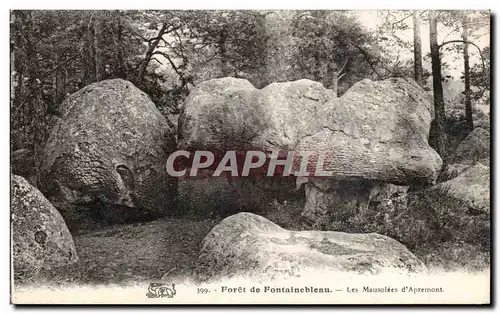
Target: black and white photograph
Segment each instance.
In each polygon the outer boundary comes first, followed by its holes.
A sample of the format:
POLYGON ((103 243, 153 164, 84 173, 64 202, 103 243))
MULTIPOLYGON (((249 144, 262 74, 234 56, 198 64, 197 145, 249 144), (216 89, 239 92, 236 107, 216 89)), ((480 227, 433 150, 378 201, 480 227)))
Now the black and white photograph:
POLYGON ((490 212, 491 52, 492 14, 491 10, 434 9, 394 10, 277 9, 88 9, 84 10, 10 9, 10 161, 10 304, 159 304, 166 305, 283 304, 364 305, 397 304, 426 305, 491 305, 492 227, 490 212))

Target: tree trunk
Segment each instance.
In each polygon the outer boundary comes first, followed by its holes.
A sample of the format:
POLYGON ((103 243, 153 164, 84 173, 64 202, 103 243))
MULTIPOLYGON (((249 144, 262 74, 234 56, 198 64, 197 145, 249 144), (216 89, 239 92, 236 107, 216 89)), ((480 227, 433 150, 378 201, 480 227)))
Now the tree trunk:
POLYGON ((93 24, 94 34, 94 48, 95 56, 94 54, 95 68, 95 77, 97 82, 104 79, 104 65, 103 60, 102 45, 101 41, 102 37, 102 28, 101 13, 96 11, 94 18, 93 24))
POLYGON ((22 103, 23 95, 22 96, 23 88, 23 67, 24 63, 20 61, 24 58, 21 50, 23 39, 20 29, 23 25, 17 20, 20 19, 16 16, 16 12, 12 9, 11 14, 10 29, 11 27, 10 42, 10 58, 11 88, 10 101, 11 123, 11 139, 10 143, 12 152, 25 147, 22 134, 22 123, 18 123, 19 119, 15 118, 22 103))
POLYGON ((64 100, 66 93, 66 78, 67 72, 65 68, 61 67, 56 70, 55 91, 55 101, 57 105, 57 106, 64 100))
MULTIPOLYGON (((10 82, 11 89, 10 94, 10 107, 11 113, 15 107, 16 99, 16 95, 18 92, 19 87, 18 80, 19 73, 17 72, 16 63, 16 34, 12 31, 15 30, 16 21, 16 17, 13 10, 10 14, 11 33, 10 36, 10 71, 11 75, 10 82)), ((11 144, 12 146, 12 141, 11 144)))
MULTIPOLYGON (((41 159, 40 159, 44 145, 45 139, 45 125, 46 105, 42 100, 38 77, 39 73, 39 64, 37 54, 32 36, 30 33, 27 45, 27 51, 26 55, 28 62, 28 90, 30 105, 34 108, 30 112, 30 117, 32 120, 32 131, 33 145, 36 158, 36 163, 37 169, 40 169, 41 159)), ((29 27, 30 32, 34 32, 32 22, 29 27)), ((31 20, 33 18, 27 17, 31 20)))
POLYGON ((34 18, 32 11, 14 11, 13 24, 14 36, 14 68, 18 73, 18 83, 15 89, 15 95, 13 101, 14 108, 11 113, 11 132, 14 133, 13 140, 18 144, 16 148, 25 148, 33 152, 33 177, 28 178, 33 185, 38 186, 41 178, 39 172, 42 160, 41 158, 46 138, 45 118, 47 110, 46 106, 42 99, 39 76, 40 74, 40 68, 37 50, 35 44, 38 39, 34 37, 35 31, 33 23, 34 18))
POLYGON ((263 36, 266 40, 265 47, 265 60, 264 79, 260 86, 261 87, 265 86, 273 82, 297 80, 300 74, 297 68, 302 61, 298 54, 298 48, 291 40, 294 26, 292 21, 294 21, 299 11, 287 10, 271 10, 264 14, 263 28, 264 32, 263 36))
POLYGON ((430 44, 432 68, 434 104, 435 112, 436 139, 437 141, 437 151, 444 160, 446 153, 446 137, 444 125, 445 115, 442 81, 441 69, 440 54, 439 50, 440 48, 437 41, 437 12, 432 10, 429 11, 430 35, 430 44))
POLYGON ((338 72, 335 68, 334 71, 332 73, 330 89, 332 89, 333 90, 336 97, 338 97, 338 76, 339 78, 338 72))
POLYGON ((96 82, 95 63, 95 40, 94 38, 95 34, 93 24, 94 13, 92 11, 86 12, 88 20, 87 26, 85 34, 83 38, 84 43, 83 47, 84 63, 84 68, 82 82, 84 86, 96 82))
POLYGON ((221 64, 221 72, 223 77, 227 76, 229 72, 228 65, 226 46, 226 34, 224 30, 220 34, 218 43, 220 56, 221 64))
POLYGON ((115 51, 117 59, 116 60, 116 71, 115 76, 121 78, 127 78, 127 74, 126 65, 122 43, 123 39, 122 38, 123 29, 122 16, 122 12, 117 12, 117 24, 115 42, 115 51))
POLYGON ((423 80, 422 53, 422 48, 420 30, 420 11, 414 11, 413 16, 413 27, 414 29, 413 33, 414 47, 414 73, 416 82, 421 86, 425 86, 425 82, 423 80))
MULTIPOLYGON (((338 64, 334 61, 330 61, 332 62, 329 62, 327 67, 326 70, 326 84, 324 84, 324 86, 334 91, 336 97, 337 96, 338 98, 338 79, 340 70, 338 64)), ((329 59, 325 57, 327 61, 329 59)))
POLYGON ((463 29, 462 38, 464 42, 463 45, 464 70, 465 98, 465 115, 468 126, 471 132, 474 128, 473 124, 472 107, 471 97, 470 78, 470 67, 469 63, 468 42, 467 44, 468 38, 468 31, 467 20, 465 16, 462 21, 463 25, 463 29))

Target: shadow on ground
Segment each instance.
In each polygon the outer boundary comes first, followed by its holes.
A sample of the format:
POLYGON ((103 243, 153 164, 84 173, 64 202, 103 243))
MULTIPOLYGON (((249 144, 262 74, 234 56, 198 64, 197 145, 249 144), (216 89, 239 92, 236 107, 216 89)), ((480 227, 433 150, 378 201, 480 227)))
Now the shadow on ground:
POLYGON ((109 226, 97 231, 91 231, 74 236, 75 243, 79 257, 78 263, 60 268, 42 271, 24 283, 27 284, 58 284, 62 285, 70 283, 75 284, 115 284, 138 281, 150 281, 159 280, 168 272, 169 278, 183 277, 188 276, 192 269, 204 237, 217 222, 210 220, 202 220, 166 218, 146 223, 109 226))

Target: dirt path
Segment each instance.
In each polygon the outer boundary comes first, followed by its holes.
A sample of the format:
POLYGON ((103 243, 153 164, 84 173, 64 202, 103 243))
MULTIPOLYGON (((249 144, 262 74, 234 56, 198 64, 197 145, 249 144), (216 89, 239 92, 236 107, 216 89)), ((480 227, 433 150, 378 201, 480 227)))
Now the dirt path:
POLYGON ((76 264, 40 273, 30 280, 34 283, 61 284, 73 283, 78 284, 117 284, 129 282, 159 280, 163 275, 172 270, 169 277, 182 277, 188 275, 198 254, 202 240, 216 223, 210 220, 200 220, 166 218, 147 223, 111 226, 98 230, 74 236, 75 243, 80 260, 76 264))

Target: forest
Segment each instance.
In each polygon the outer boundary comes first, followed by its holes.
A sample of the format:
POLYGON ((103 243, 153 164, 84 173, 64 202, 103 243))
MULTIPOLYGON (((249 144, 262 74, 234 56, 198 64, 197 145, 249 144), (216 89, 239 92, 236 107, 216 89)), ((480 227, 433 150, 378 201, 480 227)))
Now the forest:
MULTIPOLYGON (((367 234, 375 232, 399 241, 411 251, 410 263, 416 270, 426 266, 440 270, 466 269, 476 271, 489 267, 489 150, 491 86, 490 11, 436 11, 222 10, 14 10, 10 12, 10 145, 12 174, 24 178, 38 193, 35 199, 47 197, 64 218, 74 240, 80 261, 63 271, 47 269, 33 273, 22 271, 15 276, 40 283, 40 279, 96 283, 161 278, 166 273, 181 277, 194 270, 212 274, 196 262, 201 242, 208 233, 226 232, 224 222, 242 212, 256 213, 289 230, 329 230, 367 234), (338 114, 353 122, 342 130, 346 136, 357 131, 369 105, 384 98, 381 108, 394 105, 397 122, 402 134, 394 133, 387 159, 408 157, 410 166, 391 167, 391 173, 357 174, 335 187, 335 196, 313 184, 290 181, 276 183, 278 179, 204 183, 200 180, 147 186, 147 172, 136 164, 154 157, 163 158, 196 136, 220 129, 246 135, 266 124, 256 119, 229 126, 212 125, 224 111, 217 106, 228 85, 235 88, 234 96, 255 100, 255 112, 249 109, 251 119, 269 114, 266 106, 280 106, 279 99, 299 103, 338 101, 338 114), (101 180, 111 182, 104 194, 100 181, 87 178, 102 170, 91 169, 82 174, 68 166, 80 157, 65 151, 74 142, 65 135, 86 136, 115 120, 121 129, 120 113, 104 107, 94 107, 93 90, 107 90, 111 104, 129 101, 145 111, 137 129, 123 127, 128 143, 113 142, 118 134, 90 135, 75 147, 77 153, 114 147, 103 155, 114 163, 123 146, 128 162, 113 164, 113 175, 101 180), (147 208, 163 187, 177 199, 167 215, 137 219, 110 217, 130 207, 147 208), (327 222, 307 228, 299 220, 301 209, 320 205, 320 201, 346 205, 327 222), (96 117, 88 122, 74 109, 84 103, 86 98, 96 117), (170 143, 130 153, 132 145, 143 145, 168 136, 170 143), (390 184, 389 196, 372 201, 380 182, 390 184), (71 224, 90 214, 94 222, 81 228, 71 224), (363 202, 367 192, 370 199, 365 211, 348 212, 363 202), (54 190, 61 194, 70 207, 50 198, 54 190), (142 143, 134 137, 149 126, 142 143), (157 242, 157 235, 165 234, 165 244, 157 242), (76 129, 87 122, 90 129, 76 129), (148 101, 138 101, 144 92, 148 101), (94 142, 106 137, 106 144, 94 142), (421 105, 430 104, 429 113, 421 105), (156 109, 146 107, 150 100, 156 109), (190 112, 189 105, 201 111, 190 112), (399 99, 408 100, 406 108, 399 99)), ((285 123, 283 141, 292 138, 287 128, 315 125, 324 115, 304 109, 285 123)), ((383 121, 395 122, 383 112, 365 114, 382 120, 370 123, 385 137, 383 121)), ((364 168, 364 159, 345 157, 353 165, 346 175, 364 168)), ((238 216, 268 230, 262 217, 238 216)), ((330 136, 313 138, 334 148, 330 136)), ((130 110, 123 121, 133 121, 135 108, 130 110)), ((322 126, 335 134, 337 123, 322 126)), ((302 139, 293 147, 313 145, 302 139)), ((358 147, 372 149, 364 141, 358 147)), ((100 169, 97 160, 88 162, 100 169)), ((285 121, 279 115, 271 121, 285 121)), ((269 139, 266 144, 280 146, 269 139)))
POLYGON ((165 116, 174 116, 179 113, 182 102, 194 86, 207 79, 229 76, 248 79, 258 89, 272 82, 289 81, 305 78, 317 81, 341 94, 353 84, 363 78, 378 80, 390 77, 412 77, 430 92, 429 96, 434 100, 436 117, 436 147, 441 155, 446 154, 445 121, 451 110, 460 108, 470 132, 474 124, 474 110, 478 104, 488 104, 490 88, 490 44, 480 47, 474 42, 489 32, 489 12, 445 11, 436 12, 378 11, 379 25, 375 31, 368 31, 353 12, 341 11, 118 11, 11 11, 11 120, 12 152, 26 148, 36 156, 43 145, 53 116, 57 116, 62 102, 70 94, 91 83, 113 78, 122 78, 130 81, 147 93, 165 116), (459 77, 451 78, 463 82, 463 89, 452 95, 443 95, 443 84, 452 77, 447 73, 448 63, 440 61, 447 54, 464 63, 459 77), (429 30, 430 43, 423 43, 420 32, 425 28, 429 30), (430 45, 431 51, 427 54, 422 54, 422 45, 430 45), (409 31, 414 35, 402 38, 401 33, 409 31), (438 28, 446 28, 444 34, 438 34, 438 28))

